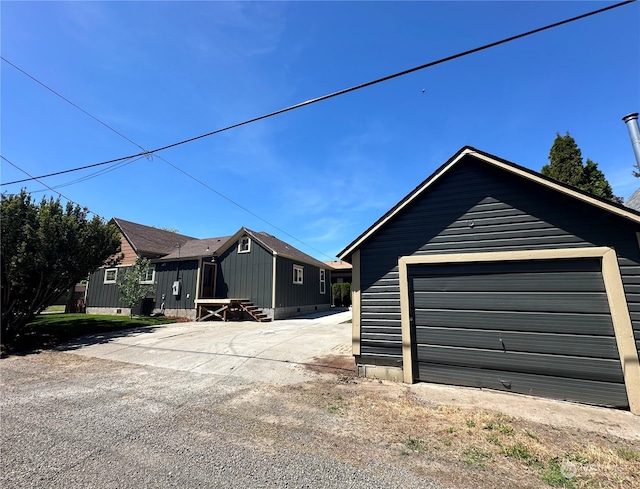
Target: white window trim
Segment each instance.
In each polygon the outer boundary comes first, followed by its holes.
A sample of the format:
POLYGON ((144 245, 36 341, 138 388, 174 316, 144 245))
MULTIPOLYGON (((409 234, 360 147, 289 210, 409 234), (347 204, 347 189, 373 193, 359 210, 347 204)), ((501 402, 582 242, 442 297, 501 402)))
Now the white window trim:
POLYGON ((107 268, 109 269, 105 269, 103 281, 104 284, 113 284, 117 283, 117 277, 118 269, 116 268, 107 268), (109 272, 114 272, 114 277, 112 280, 107 278, 109 272))
POLYGON ((239 239, 238 244, 238 248, 237 252, 240 253, 249 253, 251 249, 251 241, 250 237, 246 236, 244 236, 239 239), (243 241, 244 241, 246 240, 247 245, 246 250, 242 250, 243 241))
POLYGON ((155 264, 151 264, 147 270, 147 273, 150 269, 152 270, 151 279, 149 280, 140 280, 140 284, 154 284, 155 282, 155 264))
POLYGON ((320 294, 325 294, 326 292, 326 272, 323 268, 319 270, 320 276, 320 294))
POLYGON ((304 268, 302 266, 298 265, 293 265, 293 283, 298 285, 302 285, 303 283, 304 268))

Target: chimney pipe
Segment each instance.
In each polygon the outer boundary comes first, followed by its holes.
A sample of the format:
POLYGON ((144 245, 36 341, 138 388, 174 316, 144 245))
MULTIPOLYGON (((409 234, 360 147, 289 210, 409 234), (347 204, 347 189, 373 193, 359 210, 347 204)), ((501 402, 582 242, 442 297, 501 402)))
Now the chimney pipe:
POLYGON ((621 118, 626 123, 629 133, 638 168, 640 168, 640 132, 638 124, 638 113, 633 113, 621 118))

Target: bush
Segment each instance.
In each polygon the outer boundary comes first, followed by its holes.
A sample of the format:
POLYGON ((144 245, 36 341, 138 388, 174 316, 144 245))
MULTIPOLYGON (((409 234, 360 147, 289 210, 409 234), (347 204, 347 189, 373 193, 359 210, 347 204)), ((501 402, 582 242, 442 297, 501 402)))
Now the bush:
POLYGON ((332 284, 332 302, 336 307, 340 307, 342 306, 342 302, 341 285, 340 283, 334 283, 336 284, 332 284))
POLYGON ((337 307, 347 307, 351 305, 351 283, 336 283, 332 285, 332 298, 333 304, 337 307))
POLYGON ((351 304, 351 284, 349 283, 342 283, 340 284, 341 288, 342 304, 345 307, 349 307, 351 304))

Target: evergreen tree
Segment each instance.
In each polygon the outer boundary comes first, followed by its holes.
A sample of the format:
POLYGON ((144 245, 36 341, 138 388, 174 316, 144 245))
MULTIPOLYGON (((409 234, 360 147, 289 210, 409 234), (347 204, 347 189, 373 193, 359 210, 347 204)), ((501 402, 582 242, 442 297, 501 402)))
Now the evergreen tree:
POLYGON ((590 193, 596 196, 616 202, 622 202, 619 197, 614 196, 612 188, 606 179, 604 173, 598 169, 597 163, 589 159, 583 164, 581 151, 574 140, 568 132, 563 136, 557 134, 549 154, 549 164, 543 166, 541 172, 544 175, 590 193))
POLYGON ((575 141, 567 132, 565 136, 558 134, 550 150, 549 157, 550 163, 542 168, 542 174, 573 186, 578 187, 582 180, 584 171, 581 152, 575 141))
POLYGON ((611 200, 615 199, 612 188, 606 179, 602 171, 598 169, 597 163, 593 162, 591 159, 587 159, 584 169, 582 181, 578 187, 585 191, 604 198, 611 200))

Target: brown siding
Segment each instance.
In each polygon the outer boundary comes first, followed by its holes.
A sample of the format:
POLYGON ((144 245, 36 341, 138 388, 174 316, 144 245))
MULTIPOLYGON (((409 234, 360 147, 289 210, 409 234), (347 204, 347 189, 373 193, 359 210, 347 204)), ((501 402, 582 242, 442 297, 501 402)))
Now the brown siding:
POLYGON ((136 253, 125 237, 121 235, 121 251, 124 257, 120 265, 124 266, 128 266, 133 265, 137 257, 136 253))

